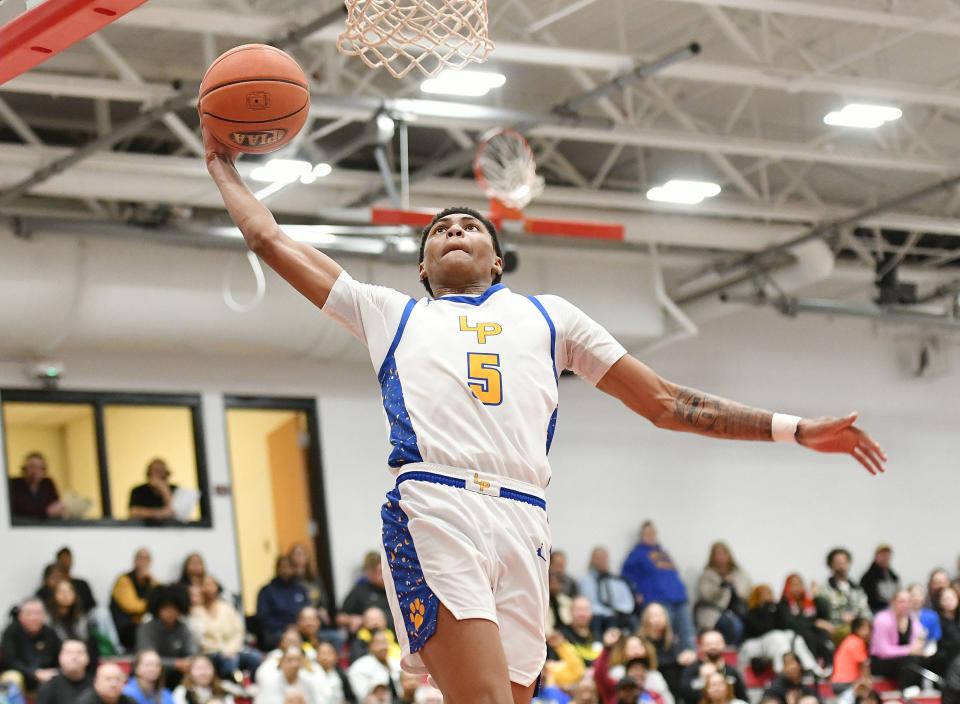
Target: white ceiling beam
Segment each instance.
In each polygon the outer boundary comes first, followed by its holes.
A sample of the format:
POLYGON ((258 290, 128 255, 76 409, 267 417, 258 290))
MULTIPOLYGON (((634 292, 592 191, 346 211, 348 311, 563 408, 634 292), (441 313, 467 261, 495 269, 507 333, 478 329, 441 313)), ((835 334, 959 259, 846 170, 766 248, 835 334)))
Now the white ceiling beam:
MULTIPOLYGON (((620 144, 686 151, 710 151, 718 154, 787 159, 799 161, 936 174, 949 168, 948 161, 909 155, 863 152, 846 149, 832 149, 782 141, 634 127, 626 125, 602 129, 579 126, 545 125, 532 129, 530 133, 540 137, 603 144, 620 144)), ((137 84, 132 82, 80 77, 58 74, 28 73, 0 87, 0 91, 80 95, 95 98, 141 102, 150 95, 154 100, 173 93, 172 89, 159 84, 137 84)), ((466 128, 484 129, 502 123, 504 116, 495 111, 483 111, 482 106, 462 105, 458 103, 411 99, 388 101, 402 112, 409 112, 417 116, 417 124, 427 127, 446 128, 456 125, 466 128), (464 117, 456 117, 459 107, 469 108, 469 112, 459 111, 464 117), (478 119, 468 119, 470 114, 476 114, 478 119)), ((351 106, 341 99, 327 101, 321 97, 313 101, 311 114, 313 118, 368 120, 372 111, 366 106, 351 106)))
MULTIPOLYGON (((160 156, 103 152, 40 185, 34 190, 35 194, 57 197, 114 199, 177 203, 220 208, 222 202, 201 158, 160 156)), ((710 199, 697 206, 677 206, 649 201, 639 192, 615 191, 549 186, 530 209, 531 213, 549 206, 575 209, 570 212, 595 211, 598 217, 613 222, 623 213, 646 212, 683 215, 694 219, 716 217, 802 225, 840 217, 849 213, 850 209, 832 205, 812 207, 794 201, 777 205, 724 197, 710 199)), ((332 206, 338 194, 356 195, 380 183, 379 173, 335 169, 332 175, 309 186, 296 186, 279 195, 275 207, 280 212, 315 216, 319 209, 332 206)), ((6 167, 0 173, 0 189, 10 185, 36 168, 70 151, 62 148, 41 148, 3 143, 0 147, 0 162, 6 167)), ((912 231, 916 230, 960 236, 960 220, 902 212, 891 212, 864 220, 862 226, 912 231)), ((483 198, 473 181, 466 179, 434 178, 413 184, 413 192, 441 205, 453 198, 483 198)), ((239 168, 243 175, 248 175, 253 165, 240 161, 239 168)))
MULTIPOLYGON (((906 31, 912 31, 919 25, 924 25, 930 18, 856 8, 834 4, 830 5, 806 0, 664 0, 670 2, 751 11, 822 20, 827 20, 906 31)), ((960 22, 946 21, 926 25, 916 31, 922 33, 954 37, 960 36, 960 22)))

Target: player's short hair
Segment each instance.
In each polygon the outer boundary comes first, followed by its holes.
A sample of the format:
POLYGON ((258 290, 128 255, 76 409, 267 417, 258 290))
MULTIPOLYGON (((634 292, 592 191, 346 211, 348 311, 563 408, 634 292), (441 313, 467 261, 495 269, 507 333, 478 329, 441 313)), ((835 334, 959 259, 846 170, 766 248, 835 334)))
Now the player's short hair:
MULTIPOLYGON (((429 224, 422 231, 418 263, 422 263, 424 259, 424 253, 427 236, 438 221, 452 214, 466 214, 482 223, 491 237, 496 254, 501 259, 503 256, 496 228, 492 221, 473 208, 462 206, 456 206, 447 208, 437 213, 429 224)), ((422 283, 429 294, 433 297, 433 292, 428 280, 424 278, 422 283)), ((493 280, 493 284, 500 283, 503 274, 498 274, 493 280)))

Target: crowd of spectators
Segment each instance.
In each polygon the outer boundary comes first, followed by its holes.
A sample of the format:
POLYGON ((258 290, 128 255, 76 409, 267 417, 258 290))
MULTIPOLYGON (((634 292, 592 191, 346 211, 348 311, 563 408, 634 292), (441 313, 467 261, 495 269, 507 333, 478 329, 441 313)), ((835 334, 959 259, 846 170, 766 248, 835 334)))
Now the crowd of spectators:
MULTIPOLYGON (((796 573, 788 575, 778 596, 769 584, 754 584, 727 544, 718 541, 709 548, 702 572, 689 591, 651 521, 642 525, 640 540, 615 571, 606 548, 595 547, 580 579, 571 574, 563 551, 551 553, 548 655, 538 700, 560 704, 736 704, 760 697, 765 704, 811 704, 836 697, 844 704, 876 703, 878 682, 907 692, 942 689, 945 704, 960 704, 960 584, 942 569, 932 571, 927 585, 902 585, 891 565, 892 547, 881 544, 859 582, 851 575, 851 552, 838 546, 826 555, 826 580, 819 586, 796 573)), ((385 704, 440 702, 439 694, 422 679, 401 673, 378 551, 364 556, 361 575, 337 610, 315 568, 310 550, 298 543, 276 560, 274 577, 258 590, 255 614, 243 615, 236 595, 226 592, 198 552, 185 556, 178 578, 168 583, 154 576, 150 550, 137 549, 130 569, 116 577, 107 602, 100 606, 88 582, 74 574, 73 553, 65 546, 38 575, 38 589, 14 607, 0 643, 0 700, 18 704, 28 695, 37 704, 243 704, 385 704)))

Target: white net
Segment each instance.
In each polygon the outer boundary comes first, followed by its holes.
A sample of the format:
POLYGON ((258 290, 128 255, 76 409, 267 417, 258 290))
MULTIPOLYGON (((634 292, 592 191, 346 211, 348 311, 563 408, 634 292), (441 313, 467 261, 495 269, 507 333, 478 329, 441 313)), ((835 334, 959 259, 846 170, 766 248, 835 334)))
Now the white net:
POLYGON ((476 179, 488 197, 494 198, 510 208, 521 209, 544 191, 544 179, 537 175, 535 157, 527 141, 517 131, 507 128, 497 130, 481 141, 477 148, 474 160, 474 170, 476 179))
POLYGON ((396 78, 402 78, 415 68, 431 78, 445 68, 461 68, 469 62, 483 63, 495 46, 488 36, 487 0, 345 0, 348 13, 345 30, 339 35, 338 48, 342 54, 360 57, 371 68, 383 67, 396 78))

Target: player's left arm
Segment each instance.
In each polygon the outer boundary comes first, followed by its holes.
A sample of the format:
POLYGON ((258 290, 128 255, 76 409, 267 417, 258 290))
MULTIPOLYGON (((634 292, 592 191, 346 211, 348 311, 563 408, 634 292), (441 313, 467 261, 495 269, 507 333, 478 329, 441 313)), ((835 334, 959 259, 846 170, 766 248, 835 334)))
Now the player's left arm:
MULTIPOLYGON (((646 418, 659 428, 692 433, 718 438, 760 441, 773 441, 773 412, 750 407, 687 387, 680 386, 662 378, 646 365, 627 353, 613 364, 597 384, 597 388, 620 400, 633 411, 646 418)), ((858 414, 852 413, 845 417, 823 417, 800 420, 795 433, 796 442, 818 452, 850 454, 872 474, 883 472, 886 455, 880 446, 866 433, 854 425, 858 414)))

